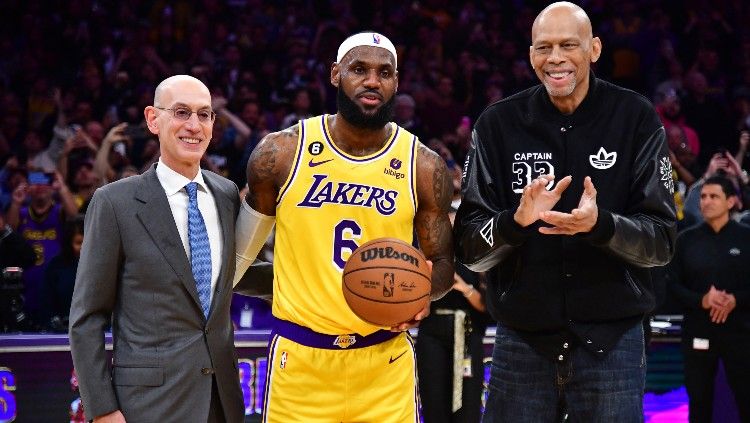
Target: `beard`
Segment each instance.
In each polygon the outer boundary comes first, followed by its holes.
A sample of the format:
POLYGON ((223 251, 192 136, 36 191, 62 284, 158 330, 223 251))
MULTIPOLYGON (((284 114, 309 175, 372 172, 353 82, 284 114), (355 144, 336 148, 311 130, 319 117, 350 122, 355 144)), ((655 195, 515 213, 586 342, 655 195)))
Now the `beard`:
POLYGON ((337 91, 337 105, 338 111, 346 121, 358 128, 373 130, 380 129, 393 119, 393 114, 395 103, 395 95, 390 98, 387 102, 383 103, 380 107, 370 114, 363 112, 358 104, 344 93, 340 86, 337 91))
POLYGON ((545 82, 544 83, 545 88, 550 96, 555 97, 566 97, 572 94, 576 87, 576 81, 574 78, 573 81, 566 86, 561 88, 553 87, 545 82))

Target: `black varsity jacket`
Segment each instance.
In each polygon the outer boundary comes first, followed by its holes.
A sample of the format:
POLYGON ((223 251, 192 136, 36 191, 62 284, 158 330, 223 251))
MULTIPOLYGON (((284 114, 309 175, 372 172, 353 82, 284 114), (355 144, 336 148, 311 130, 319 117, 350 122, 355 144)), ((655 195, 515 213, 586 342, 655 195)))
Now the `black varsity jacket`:
POLYGON ((587 97, 571 115, 565 115, 553 106, 544 87, 538 85, 489 106, 477 120, 473 133, 472 148, 465 163, 462 185, 463 198, 456 217, 455 234, 457 259, 473 270, 489 272, 488 307, 494 318, 510 328, 531 333, 573 332, 595 352, 605 352, 617 341, 626 327, 612 322, 635 321, 654 308, 654 296, 648 267, 663 265, 669 262, 674 250, 676 227, 671 169, 663 127, 651 104, 641 95, 595 78, 592 73, 587 97), (557 180, 572 174, 573 180, 554 209, 568 213, 577 206, 583 191, 583 178, 590 175, 597 190, 598 220, 591 233, 571 236, 544 235, 538 232, 540 221, 524 229, 513 220, 523 188, 540 174, 554 174, 557 180))

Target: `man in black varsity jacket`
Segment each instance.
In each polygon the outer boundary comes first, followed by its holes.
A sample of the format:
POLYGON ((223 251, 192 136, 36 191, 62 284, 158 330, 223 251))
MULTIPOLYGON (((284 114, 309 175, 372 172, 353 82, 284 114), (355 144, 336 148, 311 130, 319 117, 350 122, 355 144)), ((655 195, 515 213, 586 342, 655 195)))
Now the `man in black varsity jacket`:
POLYGON ((645 361, 642 319, 655 303, 648 267, 665 265, 673 255, 676 225, 670 164, 663 126, 650 103, 644 97, 594 77, 589 66, 599 58, 602 46, 584 10, 569 2, 551 4, 537 16, 532 29, 531 63, 542 84, 489 106, 478 119, 473 134, 473 145, 464 168, 463 198, 455 224, 458 259, 474 271, 488 271, 487 307, 498 322, 485 422, 550 422, 567 413, 572 421, 642 421, 642 398, 645 376, 645 361))

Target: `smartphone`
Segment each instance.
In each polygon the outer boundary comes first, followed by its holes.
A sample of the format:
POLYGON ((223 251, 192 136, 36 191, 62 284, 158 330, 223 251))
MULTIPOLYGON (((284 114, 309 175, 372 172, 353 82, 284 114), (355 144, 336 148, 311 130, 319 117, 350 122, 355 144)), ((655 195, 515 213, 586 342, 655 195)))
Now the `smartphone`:
POLYGON ((54 173, 49 173, 37 171, 32 171, 28 173, 28 181, 29 185, 51 185, 54 180, 54 173))
POLYGON ((128 124, 122 131, 122 135, 129 138, 134 141, 138 140, 142 140, 148 138, 150 134, 147 129, 139 124, 128 124))
POLYGON ((113 151, 124 157, 125 155, 126 157, 126 146, 124 142, 116 142, 113 147, 113 151))

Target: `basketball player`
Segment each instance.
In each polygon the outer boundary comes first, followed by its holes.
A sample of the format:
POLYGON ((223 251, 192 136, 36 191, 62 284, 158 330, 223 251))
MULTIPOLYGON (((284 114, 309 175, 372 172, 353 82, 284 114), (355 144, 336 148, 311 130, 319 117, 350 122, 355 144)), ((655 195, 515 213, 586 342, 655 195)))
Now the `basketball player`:
POLYGON ((412 341, 405 331, 429 314, 429 304, 410 320, 388 330, 368 324, 356 317, 346 304, 342 292, 341 272, 348 257, 359 245, 379 237, 394 237, 411 243, 415 229, 421 249, 432 263, 432 297, 439 298, 452 286, 453 262, 451 226, 448 216, 452 187, 444 162, 413 135, 390 121, 398 82, 396 49, 383 35, 369 32, 352 35, 341 44, 329 80, 338 89, 338 114, 312 117, 289 129, 266 136, 251 155, 247 168, 249 192, 237 222, 238 274, 253 259, 276 222, 273 300, 274 329, 269 347, 269 365, 263 422, 316 421, 419 422, 415 361, 412 341))

